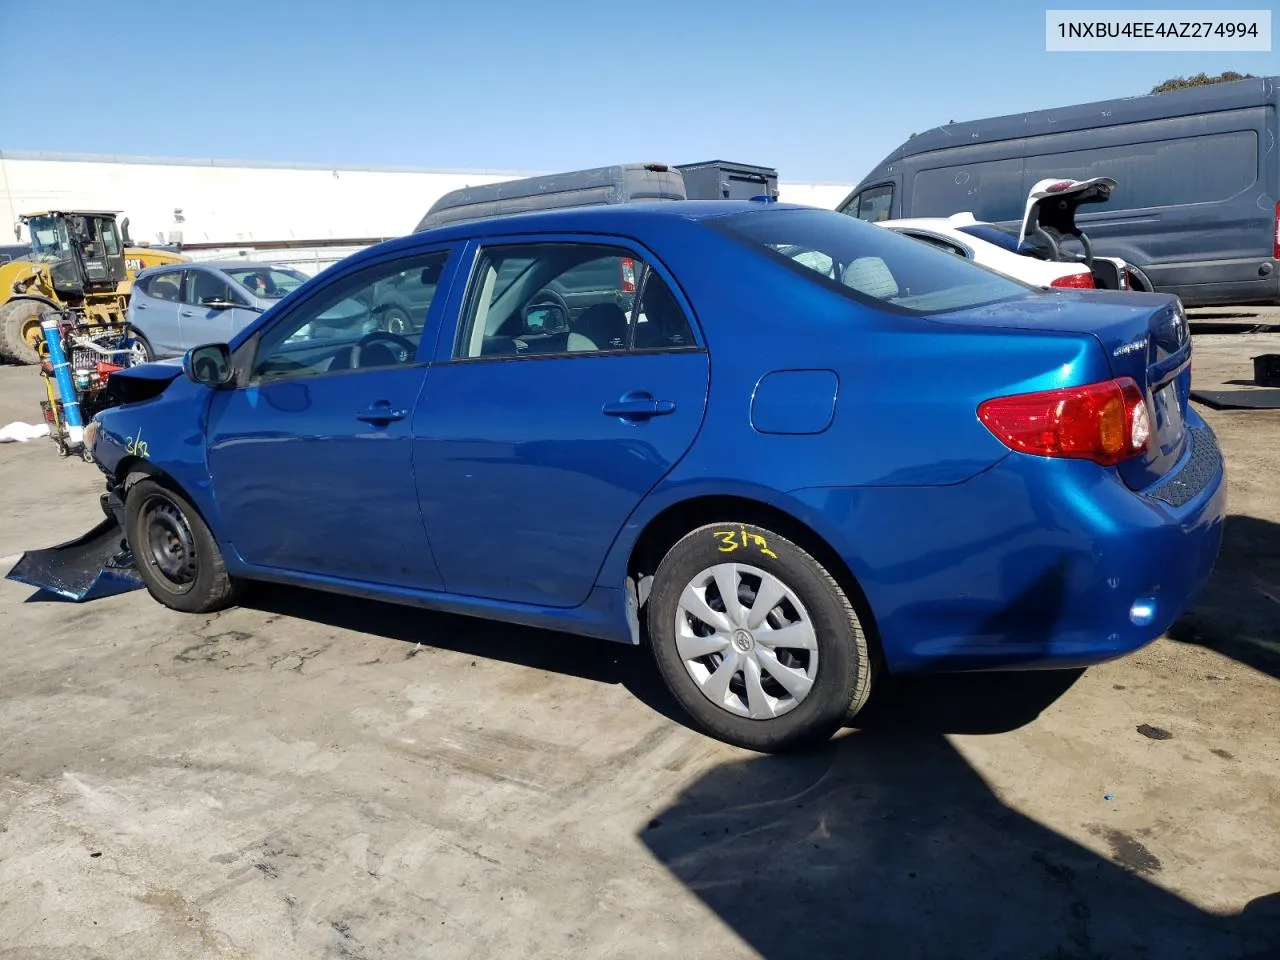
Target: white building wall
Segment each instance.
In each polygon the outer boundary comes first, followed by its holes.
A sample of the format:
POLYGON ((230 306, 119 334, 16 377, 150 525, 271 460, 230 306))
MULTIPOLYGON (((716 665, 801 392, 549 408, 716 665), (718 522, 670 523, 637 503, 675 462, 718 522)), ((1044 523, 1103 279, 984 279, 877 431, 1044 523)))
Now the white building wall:
MULTIPOLYGON (((537 172, 497 171, 470 172, 386 169, 335 169, 294 166, 237 164, 208 160, 150 160, 143 158, 73 157, 0 151, 0 209, 12 224, 20 214, 53 207, 120 210, 129 220, 134 241, 169 242, 179 233, 184 244, 216 242, 249 247, 255 242, 394 237, 410 232, 435 199, 456 188, 533 175, 537 172)), ((849 185, 780 182, 780 200, 832 208, 852 189, 849 185)), ((286 251, 274 251, 271 260, 284 259, 286 251)))

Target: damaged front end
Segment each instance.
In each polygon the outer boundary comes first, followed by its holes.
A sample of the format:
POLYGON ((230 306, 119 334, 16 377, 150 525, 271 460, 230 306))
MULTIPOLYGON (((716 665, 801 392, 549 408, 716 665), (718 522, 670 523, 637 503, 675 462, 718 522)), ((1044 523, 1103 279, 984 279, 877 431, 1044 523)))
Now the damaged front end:
POLYGON ((8 579, 40 589, 72 601, 81 602, 136 590, 144 585, 134 566, 134 559, 124 536, 122 491, 117 487, 102 494, 100 502, 105 516, 101 522, 80 537, 52 547, 24 552, 7 575, 8 579))
MULTIPOLYGON (((102 457, 95 451, 93 459, 108 477, 108 490, 99 497, 104 519, 83 535, 55 546, 25 552, 5 577, 75 602, 83 602, 143 588, 144 584, 135 567, 134 558, 124 535, 124 487, 114 475, 116 457, 102 457)), ((101 441, 98 416, 117 406, 141 403, 159 396, 181 372, 180 362, 162 361, 138 365, 113 373, 108 381, 99 413, 83 428, 86 451, 98 448, 101 441)), ((141 446, 141 436, 132 439, 135 453, 141 446)))

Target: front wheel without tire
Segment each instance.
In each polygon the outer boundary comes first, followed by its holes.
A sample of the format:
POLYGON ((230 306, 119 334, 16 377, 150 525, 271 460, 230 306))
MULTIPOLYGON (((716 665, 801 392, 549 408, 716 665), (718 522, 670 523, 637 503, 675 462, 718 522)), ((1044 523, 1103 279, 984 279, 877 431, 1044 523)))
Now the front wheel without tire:
POLYGON ((861 620, 849 598, 830 572, 802 548, 772 531, 749 524, 726 522, 699 527, 680 540, 659 564, 647 605, 647 622, 655 660, 669 690, 705 733, 746 749, 774 752, 830 737, 866 703, 872 685, 871 656, 861 620))
POLYGON ((204 613, 221 609, 234 603, 235 586, 228 575, 220 552, 208 527, 195 509, 184 496, 152 479, 143 479, 129 488, 125 504, 125 536, 137 569, 152 596, 164 605, 181 612, 204 613))

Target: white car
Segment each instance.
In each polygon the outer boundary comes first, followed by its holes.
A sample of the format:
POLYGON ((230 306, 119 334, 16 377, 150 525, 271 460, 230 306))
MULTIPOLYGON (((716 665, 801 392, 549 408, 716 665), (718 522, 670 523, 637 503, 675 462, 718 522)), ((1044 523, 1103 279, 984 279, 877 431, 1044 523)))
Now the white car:
POLYGON ((1083 181, 1042 179, 1029 194, 1019 234, 977 219, 968 211, 943 218, 918 218, 877 221, 878 226, 906 235, 1035 286, 1150 291, 1152 287, 1144 274, 1120 258, 1093 256, 1089 240, 1075 225, 1075 213, 1080 204, 1106 201, 1117 182, 1107 177, 1083 181), (1067 240, 1076 240, 1083 251, 1079 255, 1064 248, 1067 240))

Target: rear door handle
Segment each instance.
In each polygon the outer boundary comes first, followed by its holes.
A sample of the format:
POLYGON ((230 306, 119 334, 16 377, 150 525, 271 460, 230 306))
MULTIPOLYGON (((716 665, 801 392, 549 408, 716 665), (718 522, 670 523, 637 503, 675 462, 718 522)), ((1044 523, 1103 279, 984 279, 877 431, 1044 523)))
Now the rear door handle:
POLYGON ((194 315, 192 311, 185 310, 180 312, 180 315, 184 317, 190 317, 194 315))
POLYGON ((644 392, 631 392, 613 402, 605 403, 602 408, 602 413, 607 416, 617 417, 626 420, 646 420, 656 416, 666 415, 676 411, 676 402, 668 400, 659 400, 644 392))
POLYGON ((401 420, 408 416, 408 411, 403 409, 393 409, 388 402, 382 401, 357 414, 356 419, 371 423, 386 423, 401 420))

